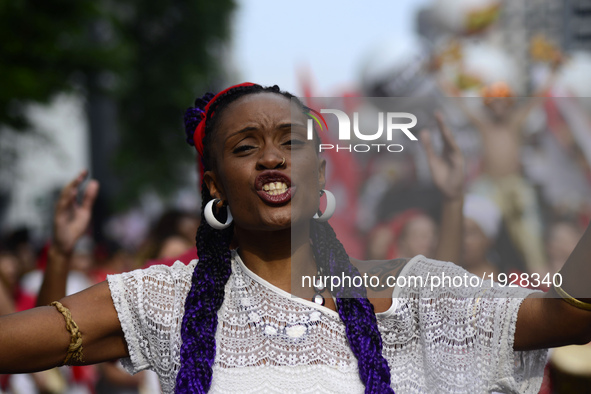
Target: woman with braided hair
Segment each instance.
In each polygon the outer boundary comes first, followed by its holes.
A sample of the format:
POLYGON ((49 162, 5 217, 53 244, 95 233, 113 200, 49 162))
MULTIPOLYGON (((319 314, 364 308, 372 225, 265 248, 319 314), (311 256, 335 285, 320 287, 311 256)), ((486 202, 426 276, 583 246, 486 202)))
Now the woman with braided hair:
MULTIPOLYGON (((176 390, 191 392, 197 386, 201 392, 210 389, 215 352, 215 346, 218 311, 224 299, 224 288, 231 274, 232 254, 230 247, 234 235, 238 241, 245 263, 252 270, 256 268, 246 263, 248 255, 260 260, 256 254, 270 252, 256 249, 283 246, 282 257, 282 271, 289 274, 294 260, 293 249, 307 261, 312 275, 316 274, 318 261, 323 261, 325 272, 341 272, 344 268, 336 266, 344 261, 347 274, 354 275, 356 270, 349 262, 349 258, 327 223, 316 223, 310 220, 318 205, 318 198, 312 193, 296 201, 296 177, 299 194, 318 189, 324 163, 304 170, 313 171, 314 176, 298 177, 294 168, 287 172, 289 163, 285 156, 300 154, 299 160, 307 161, 305 155, 316 156, 313 149, 306 149, 304 123, 296 125, 289 121, 292 95, 280 92, 277 87, 265 88, 250 84, 243 84, 220 93, 213 100, 210 95, 196 101, 196 107, 187 111, 185 120, 189 143, 196 145, 204 163, 205 170, 212 170, 218 162, 212 157, 211 152, 219 153, 215 157, 223 156, 224 152, 211 147, 212 140, 223 137, 212 132, 226 119, 215 115, 242 98, 241 102, 247 101, 256 93, 273 93, 264 109, 273 108, 280 117, 276 119, 261 119, 257 128, 269 124, 272 134, 268 137, 251 137, 246 134, 240 115, 226 122, 231 124, 226 128, 239 136, 231 135, 227 140, 233 154, 243 158, 227 170, 223 170, 225 180, 219 179, 219 172, 207 171, 203 176, 202 199, 204 205, 215 197, 218 201, 230 201, 236 223, 242 221, 239 215, 256 211, 260 199, 268 210, 273 212, 265 213, 270 223, 257 223, 261 218, 254 218, 249 221, 253 227, 245 230, 231 227, 218 231, 207 225, 202 225, 198 231, 197 246, 200 256, 198 267, 194 270, 192 287, 187 298, 185 314, 182 327, 181 367, 176 379, 176 390), (302 230, 293 226, 298 216, 293 205, 299 200, 301 209, 308 208, 308 214, 303 216, 303 221, 311 227, 303 232, 308 235, 301 248, 293 243, 292 233, 302 230), (274 231, 276 235, 254 249, 255 239, 248 235, 256 231, 274 231), (256 161, 249 171, 260 173, 252 180, 233 170, 243 166, 247 160, 256 161), (262 158, 251 153, 267 145, 266 138, 274 140, 273 152, 262 152, 262 158), (279 194, 267 194, 266 185, 283 183, 286 190, 279 194), (244 195, 245 188, 254 189, 252 205, 244 195), (229 185, 238 193, 238 205, 230 190, 221 191, 229 185), (202 300, 210 297, 216 299, 210 305, 202 305, 202 300), (243 189, 231 184, 243 180, 243 189), (328 251, 335 253, 332 257, 320 255, 328 251), (244 209, 234 208, 241 203, 248 206, 244 209), (275 109, 278 99, 282 108, 275 109), (316 248, 310 248, 310 237, 316 248)), ((389 367, 381 352, 381 340, 372 306, 362 292, 357 298, 350 295, 340 298, 336 293, 337 309, 345 325, 351 349, 359 360, 359 373, 369 392, 391 392, 389 367)), ((245 111, 253 111, 260 103, 247 104, 245 111)), ((299 337, 294 330, 286 329, 286 333, 293 332, 294 346, 299 337)), ((280 324, 266 326, 265 331, 277 330, 280 324)), ((253 323, 259 323, 260 313, 252 312, 250 316, 258 315, 253 323)), ((277 363, 271 358, 265 357, 264 362, 277 363)), ((283 389, 298 389, 297 385, 283 389)), ((269 378, 270 385, 278 383, 269 378)), ((297 324, 291 327, 305 327, 297 324)), ((316 312, 310 309, 307 314, 316 312)), ((311 390, 319 388, 312 385, 311 390)))
MULTIPOLYGON (((463 392, 538 392, 545 359, 545 348, 591 341, 591 301, 583 291, 591 276, 591 230, 587 230, 562 270, 562 284, 546 295, 523 289, 488 284, 478 287, 416 285, 416 280, 443 274, 466 278, 468 274, 455 265, 418 256, 408 260, 365 262, 350 259, 318 208, 324 182, 325 162, 317 156, 317 142, 306 140, 306 108, 276 87, 266 88, 252 84, 241 84, 197 100, 194 108, 188 109, 185 120, 189 143, 194 144, 204 161, 202 221, 197 236, 198 260, 111 276, 100 284, 48 306, 0 318, 0 373, 30 372, 64 364, 87 364, 120 358, 131 373, 150 368, 158 373, 163 393, 237 392, 364 392, 370 393, 463 392), (299 286, 291 277, 327 275, 358 278, 368 274, 397 277, 399 285, 387 297, 383 288, 344 285, 325 290, 317 281, 312 287, 299 286), (399 280, 415 278, 415 285, 402 286, 399 280)), ((56 235, 49 256, 56 261, 66 261, 96 192, 95 186, 80 206, 72 206, 80 177, 64 189, 55 214, 71 209, 67 230, 56 235)), ((433 170, 449 174, 450 165, 435 154, 425 139, 433 170)), ((448 150, 456 151, 448 130, 440 127, 448 150)))

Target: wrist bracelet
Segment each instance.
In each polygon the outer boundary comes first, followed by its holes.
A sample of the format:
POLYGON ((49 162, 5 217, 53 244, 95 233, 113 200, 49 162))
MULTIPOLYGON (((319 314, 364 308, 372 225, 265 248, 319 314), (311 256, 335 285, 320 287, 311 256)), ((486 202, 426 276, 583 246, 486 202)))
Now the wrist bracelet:
POLYGON ((582 309, 587 311, 591 311, 591 303, 584 302, 577 299, 568 294, 566 291, 559 286, 553 286, 553 288, 558 295, 565 301, 571 305, 579 309, 582 309))
POLYGON ((53 301, 50 305, 55 307, 64 317, 66 324, 66 328, 71 334, 70 342, 67 353, 62 365, 72 365, 72 361, 79 363, 83 363, 82 354, 83 350, 82 345, 82 336, 77 325, 72 319, 70 310, 57 301, 53 301))

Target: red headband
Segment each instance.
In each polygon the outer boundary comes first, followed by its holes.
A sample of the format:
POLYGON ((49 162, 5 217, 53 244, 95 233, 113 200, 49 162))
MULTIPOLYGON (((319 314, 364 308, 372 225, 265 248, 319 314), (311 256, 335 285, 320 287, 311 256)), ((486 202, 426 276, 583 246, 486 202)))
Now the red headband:
POLYGON ((247 82, 231 86, 215 95, 209 102, 205 107, 203 112, 201 114, 201 119, 194 132, 193 139, 195 147, 201 157, 203 157, 203 139, 205 135, 205 120, 210 107, 220 96, 233 89, 240 87, 252 86, 255 85, 254 83, 247 82))

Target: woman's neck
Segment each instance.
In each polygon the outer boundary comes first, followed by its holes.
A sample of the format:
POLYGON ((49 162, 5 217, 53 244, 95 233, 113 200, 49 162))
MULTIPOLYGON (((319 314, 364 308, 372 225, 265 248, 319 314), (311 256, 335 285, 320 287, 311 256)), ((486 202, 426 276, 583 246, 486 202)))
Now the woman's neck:
POLYGON ((254 273, 263 279, 287 292, 292 292, 292 280, 303 275, 316 275, 317 269, 309 239, 309 227, 302 229, 289 229, 277 231, 269 231, 259 232, 236 229, 236 235, 238 242, 238 252, 245 265, 254 273))

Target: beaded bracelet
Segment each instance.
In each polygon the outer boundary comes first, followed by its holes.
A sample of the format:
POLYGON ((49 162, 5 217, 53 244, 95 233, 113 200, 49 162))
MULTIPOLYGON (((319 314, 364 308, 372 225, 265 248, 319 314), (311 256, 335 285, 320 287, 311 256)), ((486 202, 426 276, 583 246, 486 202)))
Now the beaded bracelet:
POLYGON ((82 344, 82 336, 77 325, 72 319, 70 310, 57 301, 53 301, 49 306, 53 306, 64 316, 66 324, 66 328, 71 334, 70 342, 67 353, 62 365, 73 365, 72 361, 79 363, 83 363, 82 355, 83 351, 82 344))
POLYGON ((553 288, 558 295, 565 301, 571 305, 579 309, 582 309, 587 311, 591 311, 591 303, 584 302, 577 299, 568 294, 566 291, 559 286, 554 286, 553 288))

